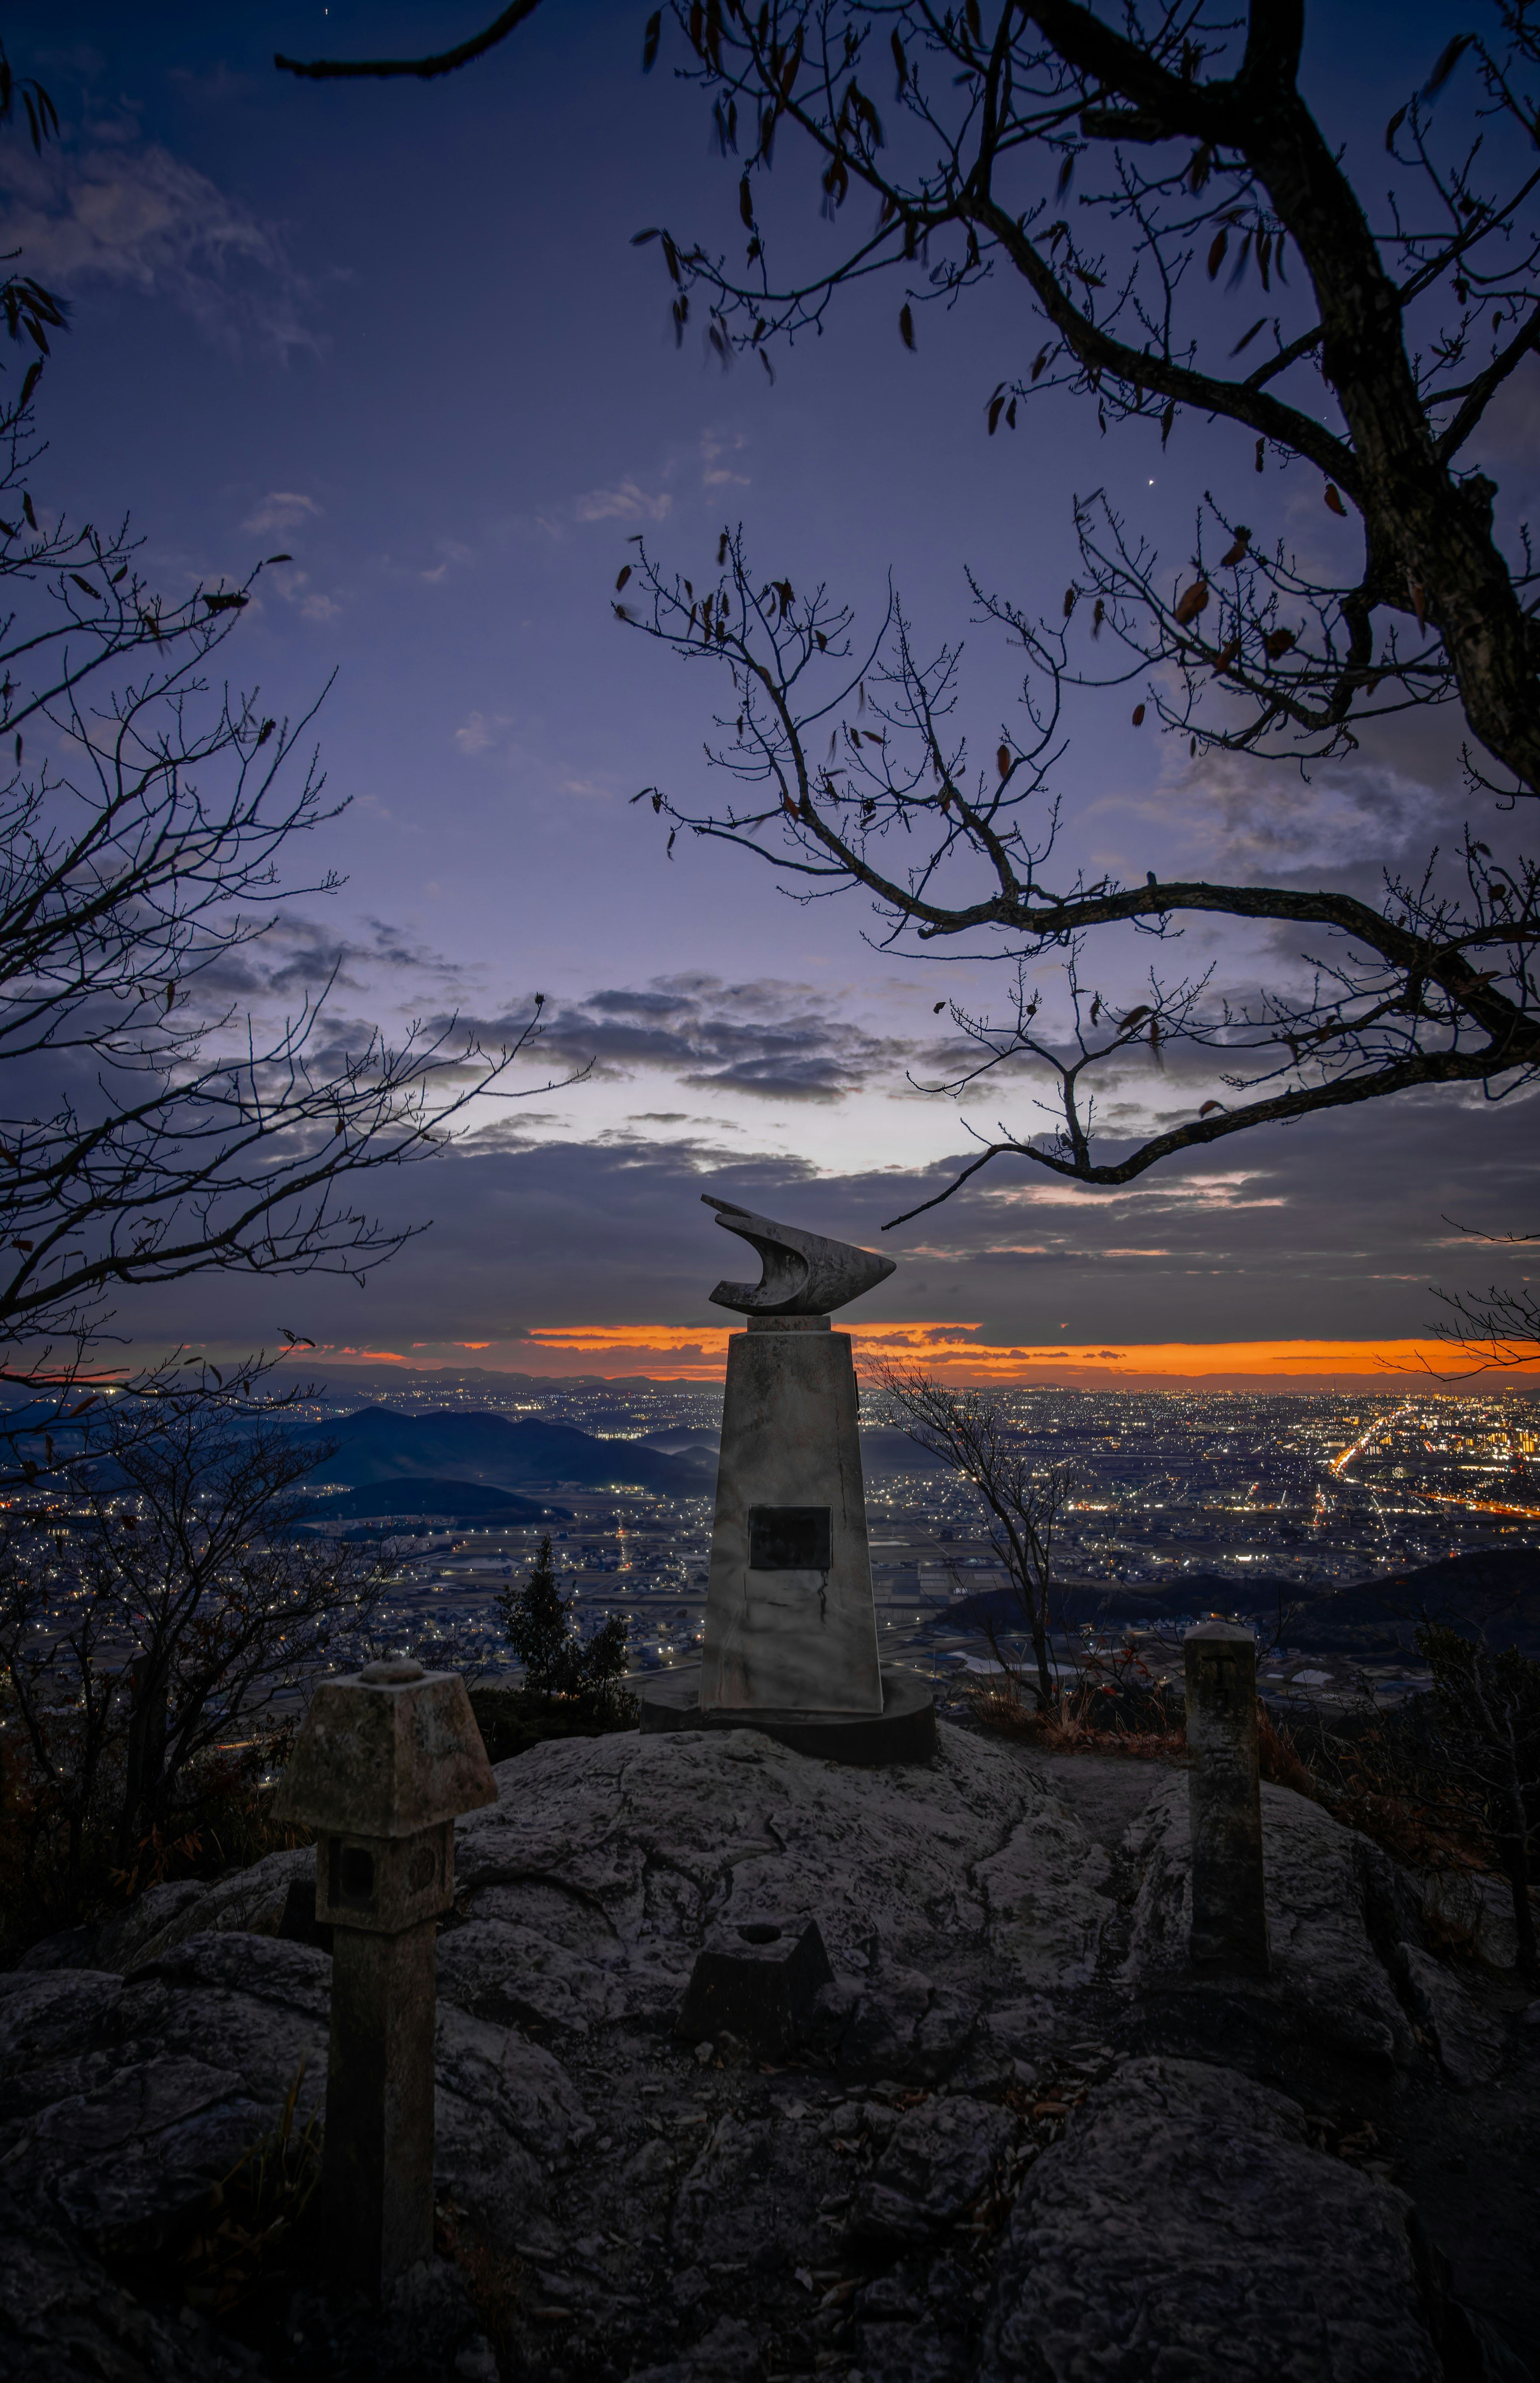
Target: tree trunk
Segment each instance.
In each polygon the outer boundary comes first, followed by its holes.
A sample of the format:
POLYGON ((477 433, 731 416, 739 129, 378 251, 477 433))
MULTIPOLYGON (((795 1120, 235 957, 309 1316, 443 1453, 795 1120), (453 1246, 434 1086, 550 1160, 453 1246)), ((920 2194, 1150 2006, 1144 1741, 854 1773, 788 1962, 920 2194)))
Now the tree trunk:
POLYGON ((1042 1616, 1034 1616, 1031 1635, 1038 1668, 1040 1702, 1044 1712, 1052 1712, 1054 1698, 1054 1686, 1051 1669, 1046 1625, 1042 1616))
POLYGON ((1361 209, 1302 101, 1291 88, 1260 126, 1250 154, 1312 277, 1323 326, 1321 366, 1341 406, 1360 475, 1359 490, 1372 551, 1404 573, 1404 583, 1386 599, 1442 635, 1468 722, 1487 751, 1512 770, 1523 788, 1540 791, 1540 726, 1534 629, 1493 534, 1494 484, 1478 475, 1460 483, 1436 450, 1405 346, 1400 298, 1382 263, 1361 209))
POLYGON ((1531 1983, 1540 1982, 1540 1956, 1530 1894, 1530 1869, 1527 1816, 1516 1765, 1509 1764, 1504 1797, 1506 1825, 1497 1832, 1497 1853, 1511 1891, 1520 1973, 1531 1983))
POLYGON ((64 1914, 64 1925, 70 1926, 76 1923, 80 1912, 83 1862, 84 1812, 78 1806, 67 1814, 64 1914))
POLYGON ((1013 1571, 1012 1576, 1018 1602, 1025 1616, 1033 1649, 1037 1672, 1037 1694, 1040 1710, 1046 1714, 1053 1710, 1054 1692, 1048 1641, 1048 1602, 1046 1591, 1028 1577, 1016 1577, 1013 1571))
POLYGON ((118 1830, 118 1859, 128 1864, 137 1845, 152 1825, 164 1777, 168 1726, 167 1686, 165 1671, 159 1668, 136 1687, 129 1727, 124 1790, 118 1830))

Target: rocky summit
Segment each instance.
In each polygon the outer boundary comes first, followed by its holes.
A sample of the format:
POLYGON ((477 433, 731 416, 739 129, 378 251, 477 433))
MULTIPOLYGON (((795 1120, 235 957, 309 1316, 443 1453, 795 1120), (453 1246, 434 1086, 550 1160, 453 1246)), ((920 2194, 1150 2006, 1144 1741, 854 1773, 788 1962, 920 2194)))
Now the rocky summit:
POLYGON ((79 2373, 127 2383, 351 2376, 660 2383, 830 2373, 847 2383, 1411 2383, 1523 2377, 1535 2326, 1534 2132, 1540 2031, 1509 1971, 1500 1909, 1480 1907, 1455 1959, 1447 1895, 1289 1790, 1263 1789, 1272 1975, 1240 1985, 1192 1975, 1186 1956, 1187 1781, 1179 1770, 1115 1757, 1043 1758, 944 1724, 933 1763, 863 1772, 801 1756, 753 1732, 552 1741, 499 1768, 499 1801, 456 1826, 456 1908, 437 1938, 437 2255, 382 2313, 328 2295, 312 2210, 283 2229, 252 2178, 314 2131, 325 2095, 330 1959, 296 1917, 314 1856, 285 1853, 215 1884, 157 1887, 105 1931, 52 1941, 0 1982, 0 2186, 8 2252, 0 2278, 0 2368, 26 2383, 79 2373), (832 1969, 791 2043, 684 2042, 674 2027, 708 1934, 812 1920, 832 1969))

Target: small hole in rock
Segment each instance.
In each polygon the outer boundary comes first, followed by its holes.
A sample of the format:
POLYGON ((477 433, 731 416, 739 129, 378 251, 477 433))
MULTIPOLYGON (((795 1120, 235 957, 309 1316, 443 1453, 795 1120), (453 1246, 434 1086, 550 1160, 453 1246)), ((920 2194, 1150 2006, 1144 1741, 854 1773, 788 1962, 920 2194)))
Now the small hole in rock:
POLYGON ((757 1945, 765 1945, 779 1941, 782 1932, 777 1927, 765 1923, 754 1923, 740 1927, 737 1932, 744 1941, 757 1945))

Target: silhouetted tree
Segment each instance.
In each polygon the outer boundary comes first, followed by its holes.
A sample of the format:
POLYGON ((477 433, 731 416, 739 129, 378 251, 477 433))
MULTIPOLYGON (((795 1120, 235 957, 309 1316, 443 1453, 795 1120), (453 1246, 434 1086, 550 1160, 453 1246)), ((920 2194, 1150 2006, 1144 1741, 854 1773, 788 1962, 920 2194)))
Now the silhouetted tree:
MULTIPOLYGON (((1023 364, 977 399, 992 437, 1057 389, 1111 430, 1140 424, 1162 443, 1217 420, 1253 437, 1256 472, 1307 471, 1355 546, 1330 573, 1203 496, 1191 555, 1174 569, 1102 489, 1075 499, 1080 568, 1050 615, 973 583, 977 607, 1027 653, 1026 732, 990 734, 981 767, 952 725, 956 650, 917 656, 899 609, 856 657, 845 610, 747 569, 741 543, 723 535, 715 584, 701 590, 641 561, 642 627, 687 657, 712 656, 733 674, 719 759, 747 789, 719 809, 646 790, 671 824, 751 848, 804 896, 859 888, 875 897, 885 940, 961 949, 992 937, 1016 976, 1003 1019, 952 1013, 974 1056, 932 1088, 958 1092, 1007 1062, 1032 1061, 1055 1079, 1048 1131, 1002 1132, 956 1179, 1006 1153, 1090 1184, 1126 1183, 1160 1160, 1256 1127, 1443 1083, 1513 1092, 1540 1064, 1534 963, 1540 872, 1467 832, 1457 863, 1386 873, 1379 903, 1321 887, 1095 880, 1051 873, 1058 809, 1048 795, 1068 691, 1142 685, 1134 711, 1200 747, 1297 760, 1350 753, 1364 723, 1453 703, 1464 712, 1469 783, 1506 801, 1540 791, 1540 647, 1528 537, 1498 535, 1493 481, 1465 460, 1491 408, 1540 346, 1540 182, 1534 171, 1540 25, 1531 0, 1498 0, 1488 32, 1456 35, 1384 128, 1389 200, 1359 185, 1302 89, 1303 0, 1256 0, 1238 19, 1202 1, 1113 20, 1075 0, 678 0, 647 20, 642 67, 659 57, 665 15, 678 24, 722 155, 738 153, 741 250, 655 225, 677 340, 702 300, 706 342, 724 363, 821 328, 841 292, 884 272, 903 283, 895 335, 913 349, 925 307, 947 310, 991 277, 1020 298, 1023 364), (1226 1000, 1203 973, 1104 1000, 1109 928, 1167 937, 1205 916, 1308 933, 1308 983, 1226 1000), (1142 1055, 1155 1072, 1184 1044, 1216 1054, 1228 1098, 1204 1098, 1104 1162, 1091 1086, 1142 1055), (780 273, 758 207, 767 175, 790 160, 817 175, 829 223, 862 191, 876 209, 828 261, 780 273), (1062 957, 1066 998, 1049 1008, 1028 971, 1062 957)), ((529 16, 512 6, 457 49, 410 61, 281 63, 303 73, 441 74, 485 54, 529 16)))
POLYGON ((272 1711, 364 1632, 383 1591, 378 1552, 294 1532, 312 1504, 302 1485, 332 1447, 295 1431, 283 1401, 266 1407, 256 1370, 241 1377, 255 1403, 163 1386, 154 1398, 102 1401, 66 1504, 11 1509, 0 1527, 0 1686, 24 1760, 7 1781, 8 1834, 31 1827, 33 1864, 59 1871, 60 1910, 71 1918, 80 1908, 93 1834, 123 1867, 151 1833, 178 1826, 202 1765, 218 1749, 270 1729, 272 1711))
MULTIPOLYGON (((106 534, 33 497, 43 450, 34 426, 38 378, 60 303, 15 276, 0 287, 7 328, 40 351, 0 415, 0 1380, 39 1391, 23 1422, 39 1430, 75 1413, 70 1387, 89 1352, 99 1378, 113 1292, 211 1272, 364 1274, 411 1237, 360 1206, 352 1179, 437 1150, 469 1103, 491 1091, 537 1031, 540 997, 511 1044, 487 1052, 452 1019, 410 1029, 398 1047, 377 1029, 335 1036, 326 1006, 334 970, 264 1023, 221 988, 258 973, 262 945, 296 897, 336 891, 338 875, 285 876, 308 833, 339 817, 308 740, 313 711, 293 722, 265 713, 256 690, 236 695, 223 678, 224 654, 263 568, 168 604, 143 578, 127 522, 106 534)), ((57 123, 45 92, 14 78, 0 51, 0 134, 22 104, 36 144, 57 123)), ((39 1445, 13 1466, 14 1434, 0 1433, 0 1472, 29 1478, 80 1440, 39 1445)))
MULTIPOLYGON (((305 836, 346 808, 326 799, 318 763, 298 754, 312 722, 265 717, 257 698, 215 688, 209 667, 235 628, 253 585, 200 592, 172 616, 136 578, 128 533, 11 530, 0 521, 0 602, 9 583, 13 611, 0 627, 8 778, 0 779, 0 1374, 9 1379, 56 1378, 63 1352, 75 1360, 104 1332, 111 1291, 211 1271, 365 1273, 408 1237, 374 1220, 350 1197, 351 1179, 437 1149, 456 1115, 494 1084, 537 1028, 535 1014, 510 1048, 486 1053, 450 1019, 391 1047, 377 1030, 339 1049, 329 1042, 326 980, 289 1016, 265 1029, 215 989, 239 956, 248 964, 295 896, 337 890, 336 873, 284 883, 278 874, 305 836), (38 714, 55 732, 64 766, 41 754, 17 723, 38 714), (22 673, 41 661, 44 679, 30 687, 22 673)), ((35 456, 30 408, 0 413, 0 501, 24 514, 35 456)))
MULTIPOLYGON (((896 336, 916 345, 916 309, 944 308, 991 277, 1017 291, 1032 363, 979 396, 992 434, 1053 389, 1068 389, 1108 427, 1140 420, 1168 440, 1184 422, 1229 421, 1255 435, 1257 466, 1297 463, 1319 474, 1324 505, 1359 527, 1357 567, 1331 585, 1205 500, 1191 570, 1173 575, 1101 494, 1076 505, 1083 569, 1055 624, 1002 609, 1035 652, 1082 683, 1114 684, 1162 663, 1148 697, 1163 724, 1203 744, 1253 752, 1341 752, 1358 721, 1456 698, 1509 793, 1540 788, 1540 697, 1528 547, 1511 561, 1493 528, 1494 483, 1461 461, 1493 402, 1536 345, 1540 227, 1532 164, 1540 30, 1531 0, 1499 0, 1490 35, 1458 34, 1385 128, 1392 199, 1360 190, 1301 90, 1304 0, 1257 0, 1240 19, 1202 0, 1112 23, 1078 0, 965 0, 943 13, 918 0, 673 0, 690 76, 704 87, 721 153, 741 152, 742 255, 656 228, 681 340, 694 294, 705 298, 707 340, 724 360, 822 327, 839 292, 884 272, 903 283, 896 336), (853 191, 877 209, 829 263, 778 277, 757 199, 787 146, 821 184, 823 216, 837 226, 853 191), (1082 600, 1124 658, 1105 675, 1069 655, 1066 623, 1082 600)), ((522 0, 456 48, 411 60, 276 62, 301 76, 441 75, 483 56, 533 13, 522 0)), ((664 10, 647 26, 643 66, 658 57, 664 10)))
POLYGON ((886 270, 904 283, 898 335, 914 346, 917 309, 944 307, 989 277, 1018 291, 1033 360, 981 398, 992 432, 1055 388, 1067 388, 1108 426, 1140 419, 1167 438, 1218 417, 1255 434, 1257 464, 1300 463, 1317 473, 1325 506, 1358 527, 1357 569, 1333 585, 1205 500, 1191 569, 1174 575, 1102 495, 1076 505, 1083 570, 1059 621, 1036 625, 1003 606, 1037 654, 1083 683, 1111 684, 1161 663, 1148 698, 1164 724, 1203 744, 1254 752, 1326 753, 1349 748, 1354 722, 1457 698, 1508 793, 1540 789, 1540 692, 1528 546, 1510 560, 1493 527, 1494 483, 1463 461, 1490 405, 1536 345, 1540 223, 1532 162, 1540 28, 1529 0, 1501 0, 1490 37, 1457 36, 1386 127, 1392 198, 1358 187, 1301 90, 1303 0, 1226 12, 1197 0, 1153 16, 1107 19, 1075 0, 968 0, 950 10, 843 0, 674 8, 724 148, 742 145, 745 258, 663 234, 676 304, 699 291, 720 346, 755 350, 822 323, 840 290, 886 270), (778 279, 756 201, 763 179, 797 133, 791 155, 817 167, 832 222, 852 191, 867 191, 878 211, 825 266, 778 279), (1070 657, 1066 620, 1083 600, 1125 658, 1106 673, 1070 657), (1462 115, 1441 122, 1435 106, 1457 78, 1462 115))
MULTIPOLYGON (((1056 1703, 1050 1646, 1056 1580, 1053 1560, 1055 1537, 1074 1488, 1072 1468, 1039 1463, 1027 1438, 976 1390, 956 1392, 921 1373, 885 1364, 877 1376, 896 1426, 972 1486, 988 1513, 987 1535, 1004 1569, 1013 1598, 1031 1642, 1037 1675, 1034 1691, 1040 1711, 1052 1710, 1056 1703)), ((992 1620, 984 1624, 998 1661, 1000 1653, 992 1620)))
POLYGON ((509 1642, 524 1671, 526 1687, 543 1698, 592 1696, 602 1701, 626 1672, 627 1652, 624 1626, 618 1616, 610 1616, 586 1642, 582 1638, 573 1617, 575 1599, 563 1599, 556 1581, 551 1540, 548 1533, 542 1539, 536 1562, 524 1587, 505 1590, 496 1601, 509 1642))
POLYGON ((1530 1982, 1540 1982, 1540 1963, 1531 1892, 1534 1844, 1540 1826, 1540 1664, 1511 1648, 1497 1651, 1448 1625, 1426 1622, 1416 1632, 1416 1643, 1433 1673, 1440 1766, 1464 1808, 1488 1833, 1510 1890, 1521 1971, 1530 1982))
POLYGON ((617 586, 617 612, 685 656, 725 662, 733 681, 713 756, 744 792, 704 807, 647 790, 671 824, 750 848, 806 895, 858 888, 875 897, 884 944, 964 950, 992 940, 1015 976, 1004 1017, 951 1011, 969 1055, 929 1088, 957 1093, 1023 1060, 1053 1079, 1046 1130, 1000 1129, 950 1188, 1004 1154, 1091 1184, 1127 1183, 1158 1161, 1249 1129, 1442 1083, 1515 1091, 1540 1065, 1540 870, 1468 832, 1457 862, 1387 873, 1378 904, 1327 887, 1060 878, 1053 866, 1066 693, 1152 673, 1135 709, 1201 746, 1299 759, 1349 751, 1360 721, 1457 701, 1511 797, 1540 784, 1540 654, 1527 543, 1508 558, 1493 530, 1493 485, 1460 461, 1488 408, 1540 338, 1539 237, 1528 78, 1540 57, 1540 31, 1523 0, 1499 9, 1496 40, 1458 39, 1387 127, 1386 142, 1421 229, 1393 205, 1380 234, 1299 88, 1303 8, 1253 6, 1241 28, 1199 5, 1114 28, 1079 5, 864 7, 855 0, 790 0, 759 12, 731 1, 677 12, 724 149, 743 142, 744 264, 661 230, 678 329, 702 293, 718 351, 758 350, 821 324, 844 287, 885 269, 906 278, 900 332, 913 345, 917 306, 953 303, 986 275, 1009 275, 1040 327, 1033 366, 987 398, 991 434, 1056 387, 1096 407, 1104 427, 1145 419, 1168 438, 1188 408, 1256 432, 1255 460, 1318 469, 1325 508, 1360 527, 1357 573, 1328 585, 1205 498, 1191 563, 1173 573, 1100 495, 1076 500, 1082 568, 1051 620, 972 583, 978 609, 1026 651, 1025 731, 1003 730, 977 760, 955 724, 957 648, 918 654, 900 607, 856 649, 846 608, 749 569, 741 540, 723 534, 715 582, 697 588, 639 557, 617 586), (1304 977, 1226 996, 1212 976, 1151 973, 1133 996, 1103 997, 1119 926, 1165 940, 1204 916, 1306 932, 1304 977), (805 279, 775 280, 756 204, 761 179, 795 135, 819 164, 831 220, 857 184, 877 199, 877 222, 805 279), (1214 1095, 1184 1102, 1104 1158, 1094 1087, 1143 1059, 1152 1082, 1183 1047, 1214 1054, 1214 1095), (1458 71, 1484 130, 1438 133, 1433 108, 1458 71), (1270 308, 1246 329, 1225 314, 1250 277, 1270 308), (1196 362, 1240 327, 1231 357, 1268 351, 1234 375, 1196 362), (873 97, 879 61, 897 77, 886 127, 873 97), (1041 962, 1063 960, 1064 998, 1044 995, 1041 962))
MULTIPOLYGON (((659 569, 641 544, 615 604, 623 620, 693 664, 708 661, 730 675, 732 693, 708 757, 744 790, 719 808, 699 810, 651 788, 643 794, 677 826, 752 852, 807 895, 861 888, 874 897, 884 947, 968 948, 993 938, 1015 978, 1003 1020, 950 1009, 970 1054, 955 1074, 925 1088, 959 1093, 1007 1064, 1029 1059, 1056 1080, 1045 1129, 990 1139, 940 1199, 1004 1154, 1090 1184, 1127 1183, 1161 1160, 1256 1127, 1439 1084, 1479 1083, 1511 1091, 1540 1068, 1540 866, 1504 867, 1472 835, 1452 870, 1387 880, 1378 906, 1342 891, 1154 880, 1134 888, 1050 874, 1060 810, 1048 784, 1062 753, 1057 695, 1024 739, 1004 730, 980 768, 955 725, 957 652, 921 659, 895 601, 870 641, 853 647, 853 615, 818 586, 799 597, 789 580, 766 580, 750 566, 741 534, 722 533, 716 581, 705 587, 659 569), (1168 978, 1152 966, 1140 1000, 1109 1002, 1090 972, 1097 932, 1122 923, 1164 941, 1198 915, 1323 931, 1303 986, 1263 986, 1248 1000, 1214 986, 1214 970, 1168 978), (1142 1137, 1117 1121, 1118 1156, 1099 1156, 1098 1075, 1123 1079, 1142 1059, 1154 1090, 1170 1056, 1183 1046, 1208 1053, 1229 1097, 1196 1100, 1173 1078, 1175 1117, 1142 1137), (1048 1002, 1040 981, 1043 960, 1063 960, 1064 999, 1048 1002)), ((1096 944, 1097 966, 1119 964, 1096 944)))

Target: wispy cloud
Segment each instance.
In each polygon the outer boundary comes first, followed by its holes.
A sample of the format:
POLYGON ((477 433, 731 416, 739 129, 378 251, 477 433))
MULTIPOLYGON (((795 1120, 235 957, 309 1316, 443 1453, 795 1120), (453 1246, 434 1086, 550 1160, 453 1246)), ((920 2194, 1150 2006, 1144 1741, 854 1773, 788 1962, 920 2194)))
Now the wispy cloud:
POLYGON ((247 532, 259 536, 289 534, 320 516, 322 509, 315 500, 304 493, 294 491, 271 491, 263 497, 241 525, 247 532))
POLYGON ((473 757, 489 749, 496 743, 498 728, 505 723, 499 721, 491 724, 480 710, 473 710, 464 723, 453 732, 453 740, 462 754, 473 757))
MULTIPOLYGON (((455 1001, 464 974, 458 965, 392 921, 375 918, 354 921, 348 932, 328 921, 296 909, 278 911, 258 937, 221 957, 195 979, 200 996, 208 1007, 230 1002, 265 1010, 277 1002, 288 1008, 329 983, 335 992, 366 999, 383 983, 402 998, 455 1001)), ((355 1044, 375 1029, 370 1019, 328 1018, 326 1032, 355 1044)))
POLYGON ((707 431, 701 436, 702 485, 708 488, 728 485, 745 487, 752 485, 749 475, 733 470, 722 460, 726 455, 738 453, 748 445, 746 436, 741 432, 728 436, 707 431))
POLYGON ((124 143, 79 151, 63 142, 38 156, 15 141, 0 149, 0 240, 21 252, 23 269, 67 293, 92 282, 169 299, 193 315, 210 336, 228 345, 262 344, 282 354, 317 344, 307 320, 312 285, 290 264, 277 230, 218 189, 212 180, 157 143, 124 143))
POLYGON ((593 489, 576 499, 574 510, 578 521, 598 522, 611 519, 662 522, 671 510, 672 497, 667 490, 651 496, 628 478, 613 488, 593 489))

